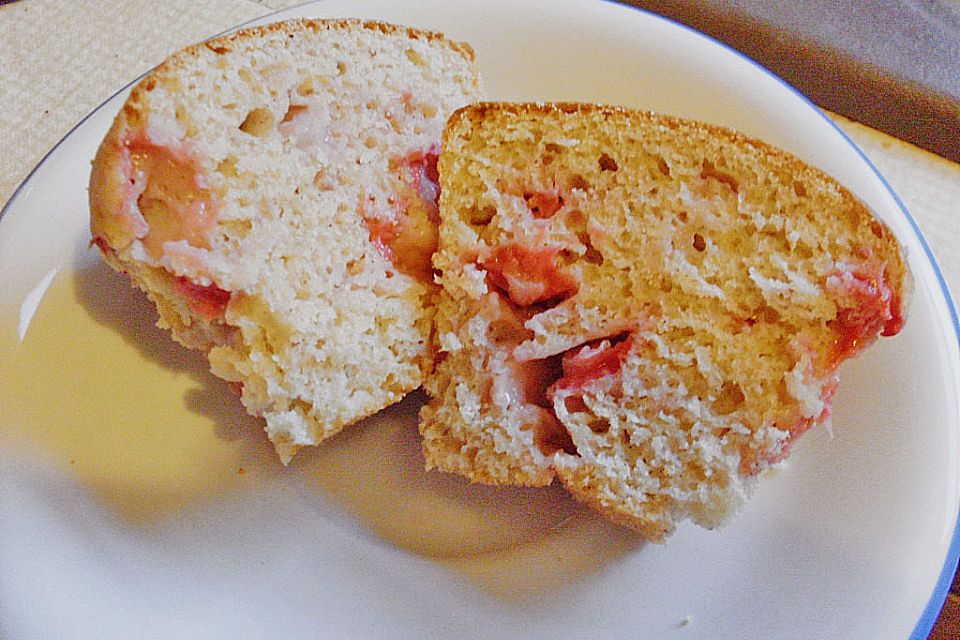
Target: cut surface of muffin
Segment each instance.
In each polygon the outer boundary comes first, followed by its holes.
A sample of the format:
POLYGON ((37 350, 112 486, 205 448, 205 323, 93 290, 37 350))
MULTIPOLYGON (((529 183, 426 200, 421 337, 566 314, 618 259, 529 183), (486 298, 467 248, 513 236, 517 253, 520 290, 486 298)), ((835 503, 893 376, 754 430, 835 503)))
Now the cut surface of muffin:
POLYGON ((430 259, 437 242, 437 159, 442 128, 451 111, 478 98, 479 82, 470 48, 437 34, 375 22, 298 20, 242 30, 186 49, 172 56, 135 87, 94 159, 90 193, 92 239, 112 267, 125 272, 156 303, 161 322, 180 343, 207 352, 213 373, 236 384, 248 412, 265 418, 267 433, 285 462, 302 446, 315 444, 351 423, 397 401, 420 384, 432 361, 429 339, 433 288, 430 259))
POLYGON ((441 160, 440 245, 433 264, 442 272, 436 321, 438 365, 425 385, 432 399, 420 414, 427 465, 485 483, 545 485, 558 478, 570 492, 608 517, 659 541, 687 516, 705 527, 719 526, 741 507, 760 472, 785 458, 801 433, 829 420, 839 364, 884 335, 895 335, 902 326, 907 273, 894 235, 836 181, 782 151, 725 129, 666 116, 601 106, 486 103, 458 110, 446 127, 441 160))

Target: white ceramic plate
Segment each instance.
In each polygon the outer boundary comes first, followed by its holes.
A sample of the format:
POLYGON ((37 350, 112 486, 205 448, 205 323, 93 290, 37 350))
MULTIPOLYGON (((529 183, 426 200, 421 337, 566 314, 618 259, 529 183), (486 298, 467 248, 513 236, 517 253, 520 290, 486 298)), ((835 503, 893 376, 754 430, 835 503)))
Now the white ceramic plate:
POLYGON ((116 96, 79 125, 42 163, 8 205, 0 227, 0 637, 368 638, 900 638, 924 636, 940 606, 957 552, 958 457, 960 361, 956 321, 935 266, 913 223, 888 187, 853 145, 801 96, 749 61, 692 31, 651 15, 612 4, 567 1, 460 3, 332 2, 306 5, 274 16, 350 16, 377 18, 434 29, 473 43, 490 98, 605 101, 727 124, 787 149, 839 178, 889 224, 904 244, 917 283, 906 329, 844 367, 831 438, 823 429, 804 437, 786 469, 765 482, 739 519, 717 533, 685 525, 664 546, 653 546, 592 516, 558 491, 472 488, 457 479, 421 471, 414 417, 418 398, 346 432, 283 469, 276 463, 257 422, 245 416, 230 389, 207 374, 201 357, 177 347, 153 325, 152 308, 88 250, 86 190, 90 159, 127 93, 116 96))

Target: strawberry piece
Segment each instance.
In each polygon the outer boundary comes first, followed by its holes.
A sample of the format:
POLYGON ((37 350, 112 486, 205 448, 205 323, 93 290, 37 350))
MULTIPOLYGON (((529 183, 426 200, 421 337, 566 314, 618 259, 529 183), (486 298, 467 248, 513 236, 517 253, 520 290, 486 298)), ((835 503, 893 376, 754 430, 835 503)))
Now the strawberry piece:
POLYGON ((217 221, 217 205, 206 183, 199 161, 184 147, 175 148, 153 142, 145 135, 128 139, 125 143, 125 151, 131 162, 128 190, 147 225, 146 234, 139 234, 149 253, 155 257, 163 256, 165 243, 185 240, 191 247, 209 249, 209 236, 217 221))
POLYGON ((200 285, 183 276, 178 276, 175 280, 175 288, 186 300, 191 312, 205 320, 210 321, 221 319, 224 315, 227 306, 231 299, 232 293, 213 285, 200 285))
POLYGON ((633 345, 633 334, 621 334, 623 335, 594 341, 583 346, 576 350, 572 349, 563 354, 562 363, 563 376, 552 386, 552 392, 559 390, 578 390, 590 382, 606 376, 618 373, 633 345))
POLYGON ((902 297, 894 292, 891 296, 889 309, 890 313, 890 318, 884 323, 881 335, 887 337, 898 334, 904 325, 905 319, 902 306, 902 297))
POLYGON ((534 443, 544 455, 549 456, 561 451, 570 455, 579 455, 578 451, 570 434, 552 411, 542 407, 536 407, 537 422, 533 425, 534 433, 534 443))
POLYGON ((398 225, 396 220, 383 218, 370 218, 365 220, 371 242, 372 242, 380 255, 392 263, 394 256, 392 246, 398 235, 398 225))
POLYGON ((113 249, 106 240, 106 239, 101 236, 96 236, 92 238, 92 239, 90 244, 98 247, 102 254, 108 254, 115 253, 113 249))
POLYGON ((372 243, 380 254, 394 265, 400 272, 427 283, 432 282, 433 277, 432 264, 432 257, 437 245, 437 232, 435 224, 426 217, 420 209, 410 208, 393 218, 387 217, 368 218, 364 220, 372 243))
POLYGON ((362 198, 359 212, 367 228, 371 241, 382 256, 393 264, 400 272, 427 283, 433 282, 432 255, 436 251, 438 236, 437 232, 439 188, 437 163, 439 154, 433 146, 426 151, 415 151, 402 158, 391 160, 390 167, 397 172, 395 199, 386 206, 371 200, 373 210, 368 210, 369 204, 362 198))
POLYGON ((556 247, 547 247, 532 249, 515 243, 497 247, 485 258, 481 261, 481 266, 486 269, 493 285, 502 290, 506 291, 510 299, 517 305, 526 306, 541 302, 567 298, 580 288, 575 278, 560 267, 556 259, 560 249, 556 247))
POLYGON ((894 295, 884 277, 884 267, 880 265, 868 266, 860 269, 842 272, 829 276, 826 281, 826 289, 838 299, 836 317, 829 324, 837 335, 827 361, 828 370, 833 370, 843 361, 857 354, 875 341, 880 334, 887 336, 896 334, 903 325, 902 303, 899 297, 894 295))

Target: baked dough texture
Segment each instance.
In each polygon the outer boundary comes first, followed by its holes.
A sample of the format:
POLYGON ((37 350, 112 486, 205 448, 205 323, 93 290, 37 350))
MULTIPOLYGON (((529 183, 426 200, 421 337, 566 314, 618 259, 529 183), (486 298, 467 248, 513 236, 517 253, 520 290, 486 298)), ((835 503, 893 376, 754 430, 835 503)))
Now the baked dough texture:
POLYGON ((606 516, 661 542, 684 517, 710 529, 723 523, 743 505, 761 472, 783 460, 802 432, 828 422, 840 364, 878 339, 901 330, 909 278, 894 234, 834 179, 782 151, 729 130, 668 116, 597 105, 484 103, 457 110, 446 127, 440 164, 440 245, 433 264, 441 273, 435 339, 437 366, 425 385, 432 399, 420 414, 426 465, 487 484, 547 485, 557 478, 572 494, 606 516))
POLYGON ((236 384, 247 411, 264 418, 266 431, 285 463, 301 446, 317 444, 340 429, 393 403, 420 385, 434 358, 430 346, 433 287, 430 259, 436 244, 437 159, 442 128, 451 111, 477 99, 480 83, 469 47, 438 34, 381 23, 350 20, 297 20, 243 30, 193 46, 172 56, 135 86, 95 157, 90 184, 91 232, 108 265, 125 273, 156 303, 160 323, 178 342, 206 353, 213 373, 236 384))

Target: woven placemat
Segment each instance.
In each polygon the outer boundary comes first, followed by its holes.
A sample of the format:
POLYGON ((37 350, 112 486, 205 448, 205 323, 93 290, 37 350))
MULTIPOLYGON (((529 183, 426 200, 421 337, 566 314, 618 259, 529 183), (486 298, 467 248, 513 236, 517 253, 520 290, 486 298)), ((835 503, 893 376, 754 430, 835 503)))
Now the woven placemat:
POLYGON ((0 4, 0 149, 0 203, 5 203, 15 188, 41 159, 78 121, 130 81, 149 70, 175 50, 233 26, 287 6, 298 4, 299 0, 137 0, 69 0, 24 0, 0 4))

